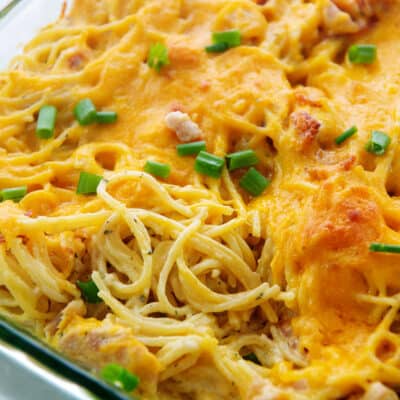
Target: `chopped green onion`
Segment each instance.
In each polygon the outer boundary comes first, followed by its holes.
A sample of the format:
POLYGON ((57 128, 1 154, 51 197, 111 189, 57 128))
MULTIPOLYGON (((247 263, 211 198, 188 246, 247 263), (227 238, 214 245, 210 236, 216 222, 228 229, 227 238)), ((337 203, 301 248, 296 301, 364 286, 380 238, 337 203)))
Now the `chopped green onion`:
POLYGON ((239 185, 253 196, 260 196, 269 185, 271 181, 265 177, 254 168, 252 166, 248 171, 239 181, 239 185))
POLYGON ((361 44, 357 45, 353 45, 349 48, 348 53, 349 59, 351 63, 358 64, 370 64, 374 62, 376 58, 377 54, 377 49, 375 45, 369 44, 361 44))
POLYGON ((83 282, 78 280, 77 282, 77 286, 78 286, 81 292, 83 297, 87 302, 92 304, 101 303, 103 300, 100 298, 98 296, 99 289, 93 280, 90 280, 86 282, 83 282))
POLYGON ((229 154, 226 157, 228 165, 228 169, 231 171, 236 169, 241 168, 249 167, 255 165, 259 162, 259 160, 255 152, 254 151, 249 149, 250 150, 245 150, 229 154))
POLYGON ((356 126, 353 126, 343 132, 342 134, 337 137, 336 136, 335 142, 338 146, 339 145, 358 132, 356 131, 358 130, 356 126))
POLYGON ((46 105, 40 108, 37 122, 36 133, 37 137, 44 139, 48 139, 52 137, 54 133, 57 114, 57 110, 56 107, 50 105, 46 105))
POLYGON ((212 37, 213 43, 223 43, 227 44, 229 48, 239 46, 241 43, 241 34, 239 30, 226 30, 228 31, 217 32, 213 32, 212 37))
POLYGON ((102 177, 97 175, 85 172, 81 172, 80 175, 76 193, 79 194, 96 194, 98 185, 99 185, 102 179, 102 177))
POLYGON ((248 361, 250 361, 258 365, 262 365, 261 364, 255 353, 251 353, 244 355, 243 358, 244 359, 248 361))
POLYGON ((206 52, 211 53, 220 53, 225 51, 229 49, 229 45, 226 43, 220 42, 222 43, 215 43, 211 45, 205 47, 206 52))
POLYGON ((101 111, 96 113, 96 122, 102 124, 107 124, 116 122, 118 117, 117 113, 113 111, 101 111))
POLYGON ((169 177, 171 171, 171 167, 167 164, 162 163, 154 161, 148 160, 145 165, 144 167, 144 171, 148 173, 157 177, 163 178, 165 179, 169 177))
POLYGON ((226 161, 222 158, 204 151, 200 151, 196 159, 195 164, 195 170, 200 174, 206 175, 215 178, 220 178, 225 162, 226 161))
POLYGON ((9 188, 8 188, 1 190, 0 194, 3 201, 10 200, 14 201, 15 202, 19 202, 27 193, 27 186, 19 186, 21 187, 9 188))
POLYGON ((375 252, 379 252, 396 253, 400 253, 400 245, 389 244, 377 243, 371 243, 369 249, 370 251, 375 252))
POLYGON ((107 382, 112 385, 129 393, 136 389, 140 382, 138 377, 129 371, 125 368, 118 364, 107 364, 101 371, 101 377, 107 382))
POLYGON ((77 103, 74 109, 74 114, 76 119, 79 123, 79 124, 83 126, 91 124, 95 122, 96 122, 97 111, 95 106, 91 100, 89 99, 83 99, 77 103))
POLYGON ((160 43, 155 43, 157 44, 153 44, 150 48, 148 59, 148 65, 152 68, 156 70, 158 72, 160 72, 161 68, 165 66, 170 64, 170 61, 168 55, 168 49, 164 44, 160 43))
POLYGON ((187 143, 177 145, 176 147, 178 155, 181 156, 196 155, 201 151, 205 151, 206 149, 206 145, 205 141, 199 141, 195 142, 187 143))
POLYGON ((212 40, 213 44, 206 47, 205 50, 210 53, 214 53, 223 52, 230 48, 239 46, 241 43, 241 35, 240 31, 236 30, 226 30, 228 31, 214 32, 212 35, 212 40))
POLYGON ((391 142, 391 139, 386 133, 378 131, 373 131, 371 137, 371 138, 367 143, 365 148, 367 149, 365 150, 376 155, 383 155, 387 149, 391 142))

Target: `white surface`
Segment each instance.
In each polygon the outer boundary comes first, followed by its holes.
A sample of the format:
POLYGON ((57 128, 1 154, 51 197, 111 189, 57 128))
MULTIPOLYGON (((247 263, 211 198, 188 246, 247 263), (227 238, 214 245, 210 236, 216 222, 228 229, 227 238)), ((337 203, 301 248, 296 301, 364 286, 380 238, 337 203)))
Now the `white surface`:
POLYGON ((0 0, 0 9, 1 9, 6 6, 10 3, 11 3, 12 0, 0 0))
MULTIPOLYGON (((4 19, 0 21, 0 69, 5 69, 8 65, 13 56, 21 52, 24 44, 28 42, 40 28, 57 19, 60 14, 62 8, 63 0, 24 0, 19 3, 4 19)), ((0 8, 8 4, 11 0, 0 0, 0 8)))

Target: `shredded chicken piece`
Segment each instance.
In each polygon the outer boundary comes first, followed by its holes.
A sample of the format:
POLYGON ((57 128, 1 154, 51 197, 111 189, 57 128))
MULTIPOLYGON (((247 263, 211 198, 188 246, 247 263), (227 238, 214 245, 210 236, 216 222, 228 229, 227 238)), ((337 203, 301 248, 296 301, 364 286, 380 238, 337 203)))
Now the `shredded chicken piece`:
POLYGON ((350 14, 342 10, 334 3, 330 3, 324 8, 323 13, 323 18, 324 26, 326 30, 329 35, 346 34, 356 33, 365 26, 365 20, 357 21, 353 21, 350 14))
POLYGON ((333 35, 342 34, 347 34, 356 33, 368 26, 375 17, 394 0, 331 0, 323 10, 323 16, 324 26, 328 33, 333 35))
MULTIPOLYGON (((64 354, 88 367, 98 370, 110 363, 117 363, 124 367, 138 376, 145 386, 155 390, 159 372, 161 367, 156 357, 141 343, 135 337, 131 329, 108 319, 101 321, 91 318, 83 318, 85 307, 82 301, 72 301, 56 320, 57 330, 53 340, 53 345, 64 354)), ((55 330, 54 326, 48 328, 55 330)))
POLYGON ((371 17, 371 16, 375 15, 394 1, 392 0, 332 0, 339 8, 349 13, 354 18, 361 16, 371 17))
POLYGON ((262 380, 253 385, 247 398, 247 400, 279 400, 283 399, 283 392, 275 386, 268 380, 262 380))
POLYGON ((395 392, 379 382, 374 382, 369 388, 366 392, 361 398, 360 400, 394 400, 398 399, 398 397, 395 392))
POLYGON ((202 136, 202 132, 198 125, 191 119, 189 115, 180 111, 174 111, 167 114, 165 118, 165 122, 167 127, 175 132, 178 138, 182 142, 190 142, 194 140, 200 139, 202 136))

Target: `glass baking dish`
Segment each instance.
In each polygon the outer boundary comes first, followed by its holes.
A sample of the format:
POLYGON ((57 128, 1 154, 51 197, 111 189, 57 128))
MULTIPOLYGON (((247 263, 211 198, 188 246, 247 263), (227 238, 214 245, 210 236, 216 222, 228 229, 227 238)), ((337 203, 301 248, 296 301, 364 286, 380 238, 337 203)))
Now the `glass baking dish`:
POLYGON ((8 65, 10 60, 17 54, 22 51, 23 45, 27 43, 41 28, 56 20, 60 14, 64 3, 68 6, 72 1, 58 0, 0 0, 0 38, 1 42, 0 51, 0 68, 5 69, 8 65))
MULTIPOLYGON (((64 358, 17 327, 0 317, 0 400, 91 400, 95 399, 110 400, 121 400, 128 399, 125 395, 110 387, 90 373, 64 358)), ((68 7, 72 1, 58 0, 0 0, 0 66, 2 70, 6 69, 12 58, 22 51, 24 45, 43 27, 56 20, 59 16, 64 5, 68 7)))

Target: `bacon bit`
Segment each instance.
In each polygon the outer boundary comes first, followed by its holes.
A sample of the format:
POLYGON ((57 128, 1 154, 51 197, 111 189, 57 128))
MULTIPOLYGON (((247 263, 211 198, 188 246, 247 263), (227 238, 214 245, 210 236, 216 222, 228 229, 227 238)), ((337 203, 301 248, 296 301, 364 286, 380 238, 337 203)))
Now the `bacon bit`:
POLYGON ((301 106, 308 106, 321 108, 322 106, 321 102, 317 100, 311 98, 302 93, 296 93, 295 96, 296 102, 301 106))
POLYGON ((183 66, 187 65, 192 66, 198 64, 200 59, 200 54, 198 49, 193 48, 189 47, 186 43, 172 43, 168 45, 168 55, 172 65, 178 65, 183 66))
POLYGON ((185 108, 181 103, 177 102, 173 102, 169 107, 170 112, 181 111, 181 112, 185 112, 185 108))
POLYGON ((306 171, 311 179, 314 180, 318 181, 325 180, 329 178, 329 173, 326 169, 320 168, 306 168, 306 171))
POLYGON ((343 160, 340 164, 341 169, 345 170, 343 171, 348 171, 353 167, 356 162, 356 156, 354 155, 350 155, 347 159, 343 160))
POLYGON ((211 86, 211 82, 207 80, 202 80, 204 81, 201 81, 200 85, 200 89, 205 91, 209 89, 211 86))
POLYGON ((68 62, 71 69, 79 69, 81 66, 84 60, 84 55, 81 53, 75 53, 69 58, 68 62))
POLYGON ((300 111, 291 114, 291 120, 297 132, 301 138, 301 142, 302 150, 309 146, 313 142, 319 131, 321 123, 314 119, 311 115, 304 111, 300 111))
POLYGON ((356 222, 360 221, 360 220, 362 216, 362 212, 358 209, 350 209, 349 211, 348 209, 347 215, 350 221, 352 222, 356 222))
POLYGON ((20 234, 22 235, 18 235, 17 237, 22 240, 23 245, 27 245, 29 243, 29 239, 24 235, 20 234))
POLYGON ((33 215, 33 211, 29 210, 25 212, 24 215, 31 218, 33 215))

